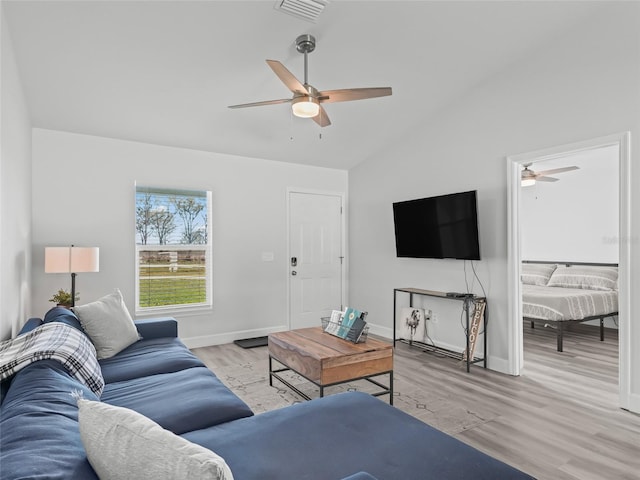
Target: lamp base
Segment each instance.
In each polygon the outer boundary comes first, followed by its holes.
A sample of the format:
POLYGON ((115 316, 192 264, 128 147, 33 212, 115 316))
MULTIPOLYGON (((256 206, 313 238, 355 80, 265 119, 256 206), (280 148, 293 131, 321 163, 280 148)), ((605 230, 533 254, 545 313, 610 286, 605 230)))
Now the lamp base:
POLYGON ((71 273, 71 281, 72 279, 71 288, 71 307, 74 307, 75 305, 75 299, 76 295, 75 290, 75 283, 76 273, 71 273))

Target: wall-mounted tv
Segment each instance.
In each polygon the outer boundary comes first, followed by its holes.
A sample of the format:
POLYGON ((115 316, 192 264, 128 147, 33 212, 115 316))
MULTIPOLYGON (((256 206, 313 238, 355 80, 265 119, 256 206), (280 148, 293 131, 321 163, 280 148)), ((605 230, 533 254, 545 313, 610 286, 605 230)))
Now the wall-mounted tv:
POLYGON ((480 256, 477 221, 477 198, 476 191, 470 191, 399 202, 394 203, 393 207, 396 247, 396 253, 398 257, 480 260, 480 256))

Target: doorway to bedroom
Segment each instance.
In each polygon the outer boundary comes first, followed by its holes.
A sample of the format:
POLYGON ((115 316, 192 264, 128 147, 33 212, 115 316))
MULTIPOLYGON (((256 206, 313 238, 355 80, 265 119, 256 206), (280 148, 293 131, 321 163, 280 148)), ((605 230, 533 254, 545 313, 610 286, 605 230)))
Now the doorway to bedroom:
MULTIPOLYGON (((560 265, 572 263, 620 264, 622 277, 627 274, 628 245, 621 241, 629 227, 625 221, 619 222, 628 194, 620 171, 626 168, 624 141, 626 135, 609 137, 509 158, 511 179, 510 212, 510 247, 509 263, 515 284, 510 301, 511 311, 515 314, 511 339, 516 357, 516 374, 554 378, 562 388, 575 389, 577 385, 568 385, 573 377, 571 371, 579 369, 589 370, 593 377, 602 379, 599 388, 607 401, 619 406, 626 387, 620 374, 624 366, 626 352, 619 350, 618 333, 623 340, 625 333, 617 316, 605 319, 605 342, 600 341, 599 322, 573 323, 571 328, 564 327, 563 353, 557 350, 557 333, 559 322, 536 322, 534 329, 529 322, 523 322, 522 289, 531 287, 521 284, 523 269, 522 262, 547 262, 560 265), (525 178, 535 172, 535 182, 520 182, 523 170, 525 178)), ((627 283, 621 280, 624 285, 621 297, 625 296, 627 283)), ((530 312, 531 304, 527 301, 526 310, 530 312)), ((625 310, 623 306, 620 310, 622 316, 625 310)))

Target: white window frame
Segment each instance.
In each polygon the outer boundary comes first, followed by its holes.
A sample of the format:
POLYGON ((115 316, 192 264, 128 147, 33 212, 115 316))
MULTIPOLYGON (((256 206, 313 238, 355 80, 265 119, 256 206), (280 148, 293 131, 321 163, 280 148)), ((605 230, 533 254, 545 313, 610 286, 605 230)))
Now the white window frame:
MULTIPOLYGON (((213 276, 212 261, 212 224, 211 220, 212 202, 212 196, 210 191, 206 191, 207 227, 207 244, 137 244, 137 231, 134 238, 135 248, 135 307, 136 315, 163 314, 203 310, 211 310, 213 306, 212 280, 213 276), (187 251, 200 250, 205 252, 205 301, 197 303, 164 305, 166 306, 140 307, 140 256, 142 252, 151 251, 187 251)), ((136 185, 135 193, 142 189, 147 189, 153 192, 166 193, 173 190, 184 195, 188 190, 136 185)), ((205 190, 192 190, 196 192, 202 192, 205 190)), ((137 208, 137 203, 134 198, 134 204, 137 208)))

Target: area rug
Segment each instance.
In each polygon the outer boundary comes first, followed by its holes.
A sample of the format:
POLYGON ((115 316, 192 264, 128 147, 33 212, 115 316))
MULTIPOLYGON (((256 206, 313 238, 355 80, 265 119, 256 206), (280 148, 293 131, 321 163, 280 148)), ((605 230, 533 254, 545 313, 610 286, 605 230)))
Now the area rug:
MULTIPOLYGON (((399 409, 443 431, 452 435, 484 423, 495 416, 495 412, 466 409, 452 406, 452 402, 445 391, 428 391, 411 383, 411 380, 396 372, 394 376, 394 406, 399 409)), ((259 347, 264 349, 264 360, 225 366, 216 366, 214 373, 237 395, 245 401, 256 414, 305 401, 276 379, 273 380, 273 387, 269 386, 268 365, 266 347, 259 347)), ((361 380, 325 388, 325 396, 346 391, 360 391, 371 393, 381 389, 365 380, 361 380)), ((319 396, 319 388, 293 372, 282 372, 281 374, 288 381, 309 396, 315 398, 319 396)), ((385 375, 375 379, 386 385, 389 376, 385 375)), ((382 401, 388 402, 388 395, 378 397, 382 401)))

